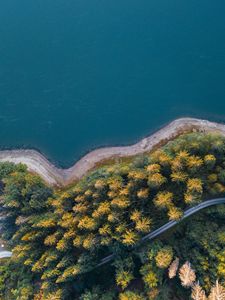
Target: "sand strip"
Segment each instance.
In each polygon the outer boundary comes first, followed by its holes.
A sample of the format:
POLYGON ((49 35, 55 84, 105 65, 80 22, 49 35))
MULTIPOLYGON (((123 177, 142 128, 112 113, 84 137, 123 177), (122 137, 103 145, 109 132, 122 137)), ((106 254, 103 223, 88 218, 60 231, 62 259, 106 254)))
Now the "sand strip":
POLYGON ((79 179, 96 166, 100 162, 111 158, 122 157, 127 157, 148 152, 174 138, 180 134, 185 132, 189 132, 194 130, 204 132, 217 132, 225 136, 225 125, 198 119, 190 118, 182 118, 177 119, 158 131, 135 144, 130 146, 112 147, 101 148, 90 152, 74 164, 71 168, 65 169, 58 168, 51 163, 42 154, 35 150, 8 150, 0 151, 0 162, 7 161, 15 163, 22 163, 27 165, 29 171, 36 173, 42 177, 49 185, 58 185, 64 186, 74 181, 79 179))

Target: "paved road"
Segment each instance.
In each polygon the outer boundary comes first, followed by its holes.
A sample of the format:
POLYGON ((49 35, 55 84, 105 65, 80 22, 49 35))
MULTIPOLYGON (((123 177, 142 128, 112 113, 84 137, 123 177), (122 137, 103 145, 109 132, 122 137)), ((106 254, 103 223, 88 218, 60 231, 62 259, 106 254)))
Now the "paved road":
MULTIPOLYGON (((214 199, 203 202, 185 211, 183 217, 178 221, 170 221, 164 225, 143 237, 141 241, 151 240, 168 230, 172 227, 176 225, 186 218, 207 207, 220 204, 225 204, 225 198, 216 198, 218 199, 214 199)), ((101 261, 97 266, 97 267, 103 265, 112 260, 113 260, 114 256, 115 255, 111 254, 103 259, 101 261)), ((0 258, 10 257, 12 253, 8 251, 0 251, 0 258)))
MULTIPOLYGON (((183 217, 178 221, 170 221, 164 225, 157 229, 151 232, 142 238, 141 241, 151 240, 168 230, 179 223, 183 220, 190 216, 207 207, 220 204, 225 204, 225 198, 216 198, 218 199, 214 199, 206 201, 205 201, 185 211, 183 217)), ((98 267, 107 263, 112 260, 113 260, 114 256, 115 255, 111 254, 100 261, 100 263, 96 266, 98 267)))

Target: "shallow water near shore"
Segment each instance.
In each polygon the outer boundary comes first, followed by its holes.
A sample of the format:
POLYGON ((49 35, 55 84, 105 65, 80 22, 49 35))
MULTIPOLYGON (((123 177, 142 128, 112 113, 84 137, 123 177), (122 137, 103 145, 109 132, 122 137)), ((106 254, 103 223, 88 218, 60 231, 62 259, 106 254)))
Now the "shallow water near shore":
POLYGON ((225 42, 224 36, 225 28, 225 1, 171 1, 162 0, 144 1, 124 0, 120 1, 110 0, 71 0, 63 1, 59 0, 21 1, 10 0, 0 5, 0 147, 6 148, 29 147, 36 148, 62 166, 67 167, 91 149, 105 145, 131 144, 172 120, 182 116, 200 117, 219 122, 225 122, 225 42))

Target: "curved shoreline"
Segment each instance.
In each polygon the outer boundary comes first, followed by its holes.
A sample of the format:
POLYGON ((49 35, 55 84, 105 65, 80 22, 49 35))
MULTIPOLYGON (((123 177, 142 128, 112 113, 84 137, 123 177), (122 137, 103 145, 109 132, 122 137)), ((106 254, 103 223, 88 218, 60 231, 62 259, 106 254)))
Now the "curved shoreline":
POLYGON ((169 141, 182 133, 194 131, 205 132, 216 132, 225 136, 225 125, 200 119, 190 118, 181 118, 173 121, 166 126, 149 136, 130 146, 112 147, 100 148, 90 152, 84 156, 71 167, 67 169, 58 168, 54 165, 44 156, 36 150, 6 150, 0 151, 0 162, 4 162, 6 161, 16 163, 16 164, 21 163, 27 165, 29 171, 36 173, 40 176, 50 185, 66 186, 76 180, 80 179, 89 171, 102 161, 114 158, 128 157, 151 151, 156 147, 169 141))

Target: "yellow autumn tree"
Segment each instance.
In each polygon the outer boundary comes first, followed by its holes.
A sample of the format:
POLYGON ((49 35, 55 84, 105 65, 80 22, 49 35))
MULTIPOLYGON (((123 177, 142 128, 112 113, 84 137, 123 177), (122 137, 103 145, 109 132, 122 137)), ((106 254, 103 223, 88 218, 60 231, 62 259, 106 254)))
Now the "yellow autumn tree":
POLYGON ((188 178, 188 174, 184 172, 178 171, 174 171, 173 173, 172 171, 171 178, 172 182, 181 183, 186 182, 187 178, 188 178))
POLYGON ((138 231, 145 233, 149 232, 151 227, 151 223, 152 223, 151 219, 146 217, 141 217, 140 219, 136 221, 135 229, 138 231))
POLYGON ((173 258, 173 251, 171 247, 169 246, 165 246, 157 252, 157 254, 155 258, 156 264, 159 268, 167 268, 170 264, 173 258))
POLYGON ((216 161, 216 157, 214 155, 210 154, 206 155, 205 154, 204 161, 204 162, 207 167, 211 169, 215 166, 216 161))
POLYGON ((122 271, 118 271, 116 275, 116 284, 122 288, 123 291, 134 278, 133 274, 129 271, 121 270, 122 271))
POLYGON ((187 150, 182 150, 178 151, 178 152, 176 156, 182 163, 186 163, 188 161, 190 154, 187 150))
POLYGON ((63 290, 59 289, 58 290, 52 293, 49 293, 43 298, 40 299, 47 300, 60 300, 64 299, 62 297, 62 291, 63 290))
POLYGON ((106 201, 103 201, 105 202, 100 203, 97 209, 92 213, 92 217, 95 218, 99 218, 109 213, 110 213, 110 203, 106 201))
POLYGON ((156 274, 152 271, 150 270, 143 276, 143 280, 147 287, 149 288, 153 288, 157 287, 158 283, 158 279, 156 274))
POLYGON ((44 244, 47 246, 52 246, 56 244, 58 240, 57 237, 58 237, 58 233, 56 232, 52 234, 47 236, 44 241, 44 244))
POLYGON ((111 191, 119 191, 123 186, 122 180, 123 179, 119 178, 112 177, 108 179, 108 184, 111 191))
POLYGON ((132 170, 134 171, 130 171, 128 174, 128 178, 130 179, 137 180, 137 181, 144 180, 146 177, 146 172, 145 174, 144 170, 132 170))
POLYGON ((152 174, 156 173, 160 173, 161 169, 161 166, 158 164, 151 164, 146 167, 148 173, 152 174))
POLYGON ((131 213, 130 218, 132 221, 136 222, 142 217, 142 213, 136 209, 131 213))
POLYGON ((184 170, 185 165, 183 161, 178 157, 176 157, 172 160, 171 165, 172 172, 182 172, 183 168, 184 170))
POLYGON ((180 220, 183 215, 183 213, 181 209, 177 207, 173 206, 169 207, 168 215, 169 219, 170 220, 172 220, 176 221, 180 220))
POLYGON ((91 234, 86 235, 83 241, 83 245, 84 249, 91 249, 96 243, 96 238, 94 234, 90 233, 91 234))
POLYGON ((148 177, 148 185, 153 188, 157 188, 161 187, 165 182, 166 184, 167 179, 162 174, 158 173, 153 173, 155 174, 150 174, 148 177))
POLYGON ((143 296, 135 292, 131 291, 127 291, 123 293, 120 293, 119 296, 119 300, 144 300, 147 299, 143 296))
POLYGON ((130 203, 130 201, 127 197, 123 196, 119 196, 115 198, 111 201, 111 204, 112 206, 117 207, 121 209, 125 209, 125 208, 129 207, 130 203))
POLYGON ((143 188, 137 192, 137 195, 139 199, 147 199, 149 195, 149 189, 147 188, 143 188))
POLYGON ((133 245, 137 242, 138 238, 138 236, 134 231, 130 230, 125 230, 127 231, 123 234, 122 239, 123 244, 127 245, 130 246, 128 245, 133 245))
POLYGON ((189 169, 194 170, 196 170, 200 168, 203 164, 203 162, 202 158, 198 156, 192 155, 193 156, 189 156, 189 158, 187 162, 187 167, 188 165, 189 169))
POLYGON ((96 181, 94 185, 94 186, 97 190, 101 190, 105 188, 106 187, 106 183, 103 179, 100 179, 96 180, 96 181))
POLYGON ((187 186, 187 191, 191 193, 197 193, 201 194, 203 190, 203 184, 201 180, 202 179, 196 178, 190 178, 192 179, 188 179, 187 186))
POLYGON ((80 220, 78 226, 78 228, 83 229, 91 230, 95 229, 96 225, 96 223, 94 219, 87 216, 85 216, 81 219, 80 220))
POLYGON ((173 193, 165 191, 163 192, 159 192, 156 196, 154 200, 155 205, 160 208, 168 208, 172 205, 173 193))

